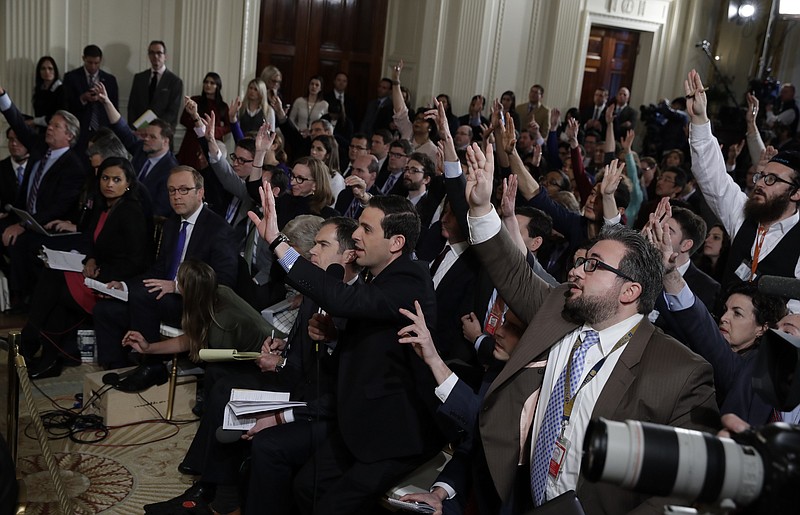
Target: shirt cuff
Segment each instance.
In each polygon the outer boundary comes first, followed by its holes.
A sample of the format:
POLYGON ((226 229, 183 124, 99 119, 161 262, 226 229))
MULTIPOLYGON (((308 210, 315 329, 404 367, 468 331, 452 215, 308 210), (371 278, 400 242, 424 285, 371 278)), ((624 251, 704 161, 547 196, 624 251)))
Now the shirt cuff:
POLYGON ((448 496, 445 500, 450 500, 456 496, 456 492, 451 486, 446 483, 437 481, 431 487, 430 491, 432 492, 434 488, 438 487, 442 488, 446 492, 448 496))
POLYGON ((0 109, 1 111, 5 111, 7 110, 11 107, 12 103, 10 97, 6 91, 1 97, 0 95, 0 109))
POLYGON ((621 214, 618 214, 612 218, 604 218, 604 221, 605 225, 611 225, 620 224, 622 219, 621 214))
POLYGON ((677 294, 672 294, 664 292, 664 297, 669 311, 678 311, 686 309, 693 306, 696 301, 696 299, 688 284, 685 284, 682 290, 677 294))
POLYGON ((285 423, 291 423, 295 421, 295 418, 293 413, 293 409, 287 409, 282 411, 282 416, 285 423))
POLYGON ((473 345, 476 352, 478 352, 484 338, 485 338, 489 335, 483 333, 477 337, 473 345))
POLYGON ((458 381, 458 377, 455 373, 451 373, 435 390, 434 392, 437 397, 443 404, 447 399, 458 381))
POLYGON ((216 154, 211 154, 209 151, 209 160, 208 158, 209 163, 214 164, 220 162, 223 157, 222 151, 218 148, 216 154))
POLYGON ((203 138, 205 135, 205 126, 196 126, 196 124, 193 128, 195 133, 198 138, 203 138))
POLYGON ((446 178, 454 179, 460 177, 462 173, 461 163, 457 161, 456 162, 444 161, 444 174, 446 178))
POLYGON ((485 242, 497 234, 501 228, 501 221, 499 216, 493 208, 489 213, 480 217, 473 217, 468 215, 467 219, 470 235, 470 244, 475 245, 485 242))
POLYGON ((278 260, 279 263, 286 272, 289 272, 294 264, 300 257, 299 253, 293 248, 289 246, 289 250, 285 253, 283 257, 278 260))

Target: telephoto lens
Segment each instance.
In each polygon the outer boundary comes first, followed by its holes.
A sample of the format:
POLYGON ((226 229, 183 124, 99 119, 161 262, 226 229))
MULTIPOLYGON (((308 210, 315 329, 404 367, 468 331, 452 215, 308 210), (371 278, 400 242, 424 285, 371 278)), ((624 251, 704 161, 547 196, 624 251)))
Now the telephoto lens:
POLYGON ((758 498, 764 482, 764 466, 762 458, 753 447, 739 444, 728 438, 720 438, 696 431, 629 420, 622 422, 611 421, 600 418, 589 423, 583 447, 582 473, 588 480, 608 482, 632 490, 659 496, 676 497, 692 503, 719 504, 725 500, 731 500, 739 507, 748 505, 758 498))

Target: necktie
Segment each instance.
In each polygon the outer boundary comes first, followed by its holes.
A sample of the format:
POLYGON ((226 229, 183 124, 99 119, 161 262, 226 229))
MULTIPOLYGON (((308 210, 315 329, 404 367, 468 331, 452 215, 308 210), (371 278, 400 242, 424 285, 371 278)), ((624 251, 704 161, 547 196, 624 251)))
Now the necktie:
POLYGON ((361 205, 360 201, 358 199, 354 198, 348 208, 344 214, 345 217, 350 218, 357 219, 358 212, 361 205))
POLYGON ((21 165, 20 164, 17 168, 16 172, 17 180, 17 186, 19 186, 22 184, 24 177, 25 166, 21 165))
POLYGON ((226 220, 229 224, 233 224, 241 201, 238 197, 233 197, 228 206, 226 213, 226 220))
POLYGON ((579 387, 588 349, 600 341, 597 331, 589 330, 584 333, 583 340, 579 347, 575 350, 571 360, 561 373, 556 382, 547 406, 542 424, 536 440, 534 455, 531 465, 531 483, 533 499, 536 507, 544 503, 549 466, 555 442, 559 435, 561 427, 565 400, 564 394, 567 369, 570 369, 570 396, 574 395, 579 387))
POLYGON ((594 110, 593 119, 594 120, 598 120, 599 118, 600 111, 600 107, 598 106, 596 106, 594 110))
POLYGON ((150 104, 151 103, 155 94, 156 89, 158 80, 158 73, 154 71, 149 85, 148 96, 150 104))
POLYGON ((394 186, 400 175, 400 174, 397 175, 391 174, 387 179, 382 189, 381 190, 382 194, 387 195, 392 188, 394 186))
POLYGON ((176 279, 177 274, 186 241, 188 221, 183 221, 178 236, 173 256, 173 261, 168 275, 168 279, 176 279))
POLYGON ((35 214, 36 210, 36 204, 40 185, 46 164, 51 156, 51 151, 49 148, 44 156, 40 161, 33 177, 27 204, 28 211, 35 214))
POLYGON ((150 159, 147 159, 139 174, 138 179, 141 183, 146 178, 149 172, 151 166, 151 162, 150 159))
POLYGON ((449 244, 444 247, 441 253, 437 256, 431 264, 430 271, 431 277, 435 276, 436 273, 445 258, 451 249, 449 244))
MULTIPOLYGON (((100 106, 98 102, 92 102, 89 106, 90 112, 89 129, 92 131, 96 131, 99 127, 99 117, 98 110, 100 106)), ((89 84, 90 89, 94 87, 98 83, 97 75, 90 75, 89 84)))

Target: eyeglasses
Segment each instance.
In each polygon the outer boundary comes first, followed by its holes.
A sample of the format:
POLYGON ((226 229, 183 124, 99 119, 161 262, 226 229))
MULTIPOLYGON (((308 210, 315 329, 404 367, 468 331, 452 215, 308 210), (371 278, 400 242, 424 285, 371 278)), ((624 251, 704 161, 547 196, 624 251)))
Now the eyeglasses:
POLYGON ((251 163, 255 160, 253 159, 249 159, 249 160, 236 155, 235 153, 230 153, 229 156, 232 162, 234 163, 245 164, 251 163))
POLYGON ((772 173, 767 173, 763 172, 758 172, 753 175, 753 184, 757 184, 759 180, 763 179, 765 184, 769 186, 774 185, 777 181, 791 186, 796 189, 800 187, 796 183, 783 179, 776 175, 772 173))
POLYGON ((407 156, 404 154, 394 152, 390 152, 387 154, 391 157, 398 158, 402 158, 407 156))
POLYGON ((412 174, 422 174, 424 173, 424 169, 415 168, 413 167, 407 166, 404 168, 404 172, 412 174))
POLYGON ((290 173, 290 179, 291 181, 295 181, 299 184, 303 184, 307 181, 314 181, 314 179, 312 178, 308 178, 290 173))
POLYGON ((180 187, 178 188, 168 187, 167 190, 169 196, 174 196, 177 192, 182 196, 187 195, 190 191, 200 189, 196 186, 194 187, 180 187))
POLYGON ((617 269, 607 264, 596 258, 592 258, 578 257, 575 261, 573 268, 576 268, 582 265, 585 272, 594 272, 598 267, 604 270, 609 271, 631 282, 637 282, 617 269))
POLYGON ((352 145, 349 145, 349 149, 360 150, 367 150, 367 147, 355 145, 350 144, 352 145))

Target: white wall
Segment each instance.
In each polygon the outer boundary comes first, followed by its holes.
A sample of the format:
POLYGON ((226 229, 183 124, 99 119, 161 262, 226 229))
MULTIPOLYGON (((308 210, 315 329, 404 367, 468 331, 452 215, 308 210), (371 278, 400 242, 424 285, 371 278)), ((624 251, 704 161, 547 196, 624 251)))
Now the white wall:
MULTIPOLYGON (((686 72, 694 67, 707 77, 709 65, 704 55, 693 45, 704 38, 713 41, 722 2, 703 0, 389 0, 383 74, 390 75, 390 65, 402 57, 408 63, 402 82, 412 90, 416 106, 426 104, 431 96, 444 92, 450 94, 457 114, 465 113, 471 96, 480 92, 490 99, 511 88, 523 102, 532 83, 539 82, 546 88, 545 104, 561 108, 577 105, 582 82, 585 51, 592 23, 643 31, 630 103, 637 105, 680 94, 686 72)), ((0 0, 0 82, 24 110, 29 112, 35 63, 41 55, 53 54, 63 72, 80 65, 82 47, 92 42, 104 48, 104 68, 118 77, 124 113, 133 74, 147 67, 146 46, 151 39, 164 39, 169 48, 168 66, 183 77, 187 94, 198 94, 204 74, 212 69, 223 77, 223 97, 231 100, 255 74, 257 34, 260 0, 0 0)), ((715 51, 723 56, 724 72, 736 76, 736 87, 747 74, 755 57, 747 40, 734 44, 725 39, 715 51)), ((800 83, 800 67, 795 52, 785 50, 779 64, 780 78, 800 83)), ((796 48, 800 41, 800 31, 791 31, 784 48, 796 48)), ((0 141, 0 156, 7 150, 0 141)))

